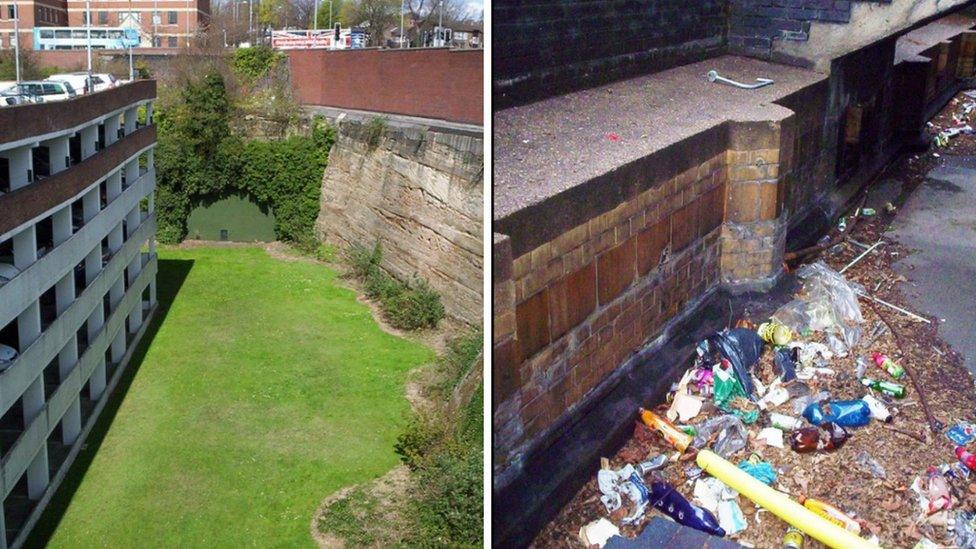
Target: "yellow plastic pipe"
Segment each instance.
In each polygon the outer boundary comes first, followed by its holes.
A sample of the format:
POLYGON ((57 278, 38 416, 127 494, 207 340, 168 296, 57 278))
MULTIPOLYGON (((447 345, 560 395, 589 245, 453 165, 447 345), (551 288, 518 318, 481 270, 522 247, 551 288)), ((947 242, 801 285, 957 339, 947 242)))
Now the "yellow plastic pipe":
POLYGON ((785 494, 768 486, 713 452, 705 449, 699 451, 696 460, 697 464, 701 469, 720 480, 756 504, 769 511, 788 523, 828 546, 836 549, 865 548, 875 549, 877 546, 816 514, 798 503, 785 494))

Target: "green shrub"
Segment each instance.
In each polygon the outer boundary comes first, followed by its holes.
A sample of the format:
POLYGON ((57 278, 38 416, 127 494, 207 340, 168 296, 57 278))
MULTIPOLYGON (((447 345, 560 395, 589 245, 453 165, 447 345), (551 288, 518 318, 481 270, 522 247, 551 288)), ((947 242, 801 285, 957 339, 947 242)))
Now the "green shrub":
POLYGON ((259 45, 248 48, 239 48, 235 50, 232 61, 232 66, 234 71, 238 76, 246 81, 253 82, 264 76, 271 68, 285 57, 282 53, 278 52, 267 45, 259 45))
POLYGON ((400 329, 411 330, 436 327, 445 314, 439 294, 423 279, 416 279, 408 284, 402 284, 403 290, 396 295, 382 302, 384 310, 392 325, 400 329))
POLYGON ((406 545, 429 547, 481 547, 483 543, 483 460, 481 448, 459 445, 435 455, 431 463, 417 471, 419 494, 412 500, 411 511, 417 526, 411 531, 413 539, 406 540, 406 545))
POLYGON ((372 248, 358 242, 350 244, 345 253, 345 257, 346 261, 352 270, 352 275, 356 278, 364 281, 373 271, 378 269, 382 256, 381 244, 377 241, 372 248))

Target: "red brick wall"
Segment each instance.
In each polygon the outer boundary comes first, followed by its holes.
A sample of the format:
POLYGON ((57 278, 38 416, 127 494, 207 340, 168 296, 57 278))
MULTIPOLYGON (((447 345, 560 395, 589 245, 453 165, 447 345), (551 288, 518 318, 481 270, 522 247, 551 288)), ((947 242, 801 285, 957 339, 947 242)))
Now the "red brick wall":
POLYGON ((305 50, 288 52, 293 87, 298 101, 304 105, 325 106, 431 118, 482 125, 483 121, 483 50, 452 51, 445 49, 424 49, 390 50, 364 49, 360 50, 305 50))

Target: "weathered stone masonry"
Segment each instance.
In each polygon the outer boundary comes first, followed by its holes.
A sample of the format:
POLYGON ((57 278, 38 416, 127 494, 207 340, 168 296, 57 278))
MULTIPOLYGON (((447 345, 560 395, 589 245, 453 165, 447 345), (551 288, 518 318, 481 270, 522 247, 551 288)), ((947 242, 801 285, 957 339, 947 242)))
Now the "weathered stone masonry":
POLYGON ((448 315, 470 324, 480 324, 483 312, 483 140, 480 133, 437 130, 421 126, 389 126, 375 136, 368 123, 342 122, 323 178, 320 210, 316 225, 317 237, 342 249, 353 243, 371 245, 378 240, 383 248, 383 268, 406 281, 415 276, 423 277, 439 292, 448 315))

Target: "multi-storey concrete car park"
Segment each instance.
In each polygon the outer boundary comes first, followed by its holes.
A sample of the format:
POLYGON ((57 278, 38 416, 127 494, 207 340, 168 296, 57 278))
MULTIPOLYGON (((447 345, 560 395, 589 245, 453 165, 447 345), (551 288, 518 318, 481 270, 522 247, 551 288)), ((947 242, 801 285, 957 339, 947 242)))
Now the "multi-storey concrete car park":
POLYGON ((0 548, 20 546, 60 483, 116 383, 153 312, 156 300, 156 273, 154 195, 155 182, 154 151, 156 136, 151 114, 156 92, 155 81, 139 81, 116 88, 62 102, 0 108, 0 263, 12 264, 17 273, 0 287, 0 343, 16 350, 19 355, 0 370, 0 493, 2 500, 0 548))

